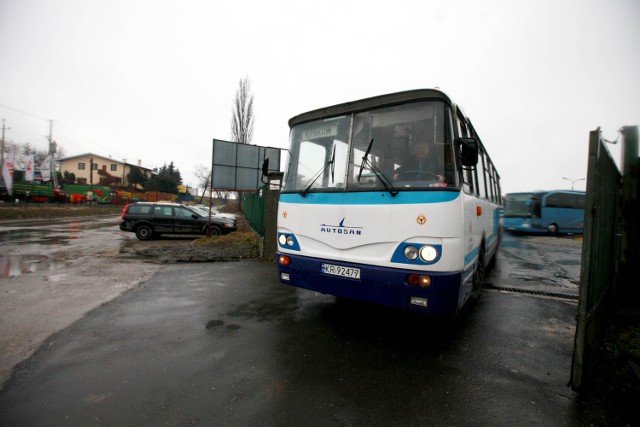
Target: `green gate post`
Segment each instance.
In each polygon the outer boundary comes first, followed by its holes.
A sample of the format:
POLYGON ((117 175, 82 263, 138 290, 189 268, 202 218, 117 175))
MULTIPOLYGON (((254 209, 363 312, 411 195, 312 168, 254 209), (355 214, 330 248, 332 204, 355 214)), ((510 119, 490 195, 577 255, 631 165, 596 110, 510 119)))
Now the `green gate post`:
POLYGON ((640 191, 639 178, 639 170, 640 159, 638 155, 638 126, 625 126, 620 130, 623 137, 622 146, 622 196, 621 247, 619 289, 617 293, 617 302, 619 307, 629 309, 640 309, 640 287, 637 282, 637 276, 635 272, 637 262, 640 258, 640 252, 638 248, 640 229, 638 225, 638 218, 640 218, 640 209, 638 200, 640 191))

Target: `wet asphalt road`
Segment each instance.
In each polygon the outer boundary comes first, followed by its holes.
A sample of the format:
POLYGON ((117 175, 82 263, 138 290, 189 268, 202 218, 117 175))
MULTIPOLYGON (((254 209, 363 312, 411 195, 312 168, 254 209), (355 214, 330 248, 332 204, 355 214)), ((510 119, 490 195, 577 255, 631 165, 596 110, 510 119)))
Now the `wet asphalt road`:
POLYGON ((447 324, 380 307, 351 303, 278 284, 275 266, 255 260, 232 263, 181 264, 163 267, 152 279, 98 309, 50 339, 33 357, 20 365, 0 396, 0 425, 486 425, 582 425, 597 420, 598 410, 580 403, 578 396, 568 388, 575 322, 580 246, 574 239, 506 235, 496 268, 488 277, 488 288, 473 299, 454 323, 447 324))
POLYGON ((94 217, 76 217, 49 219, 35 219, 5 220, 0 223, 0 278, 14 277, 19 275, 37 270, 43 270, 52 269, 52 264, 62 263, 67 259, 95 255, 119 247, 123 239, 122 233, 114 232, 119 223, 119 216, 98 216, 94 217))

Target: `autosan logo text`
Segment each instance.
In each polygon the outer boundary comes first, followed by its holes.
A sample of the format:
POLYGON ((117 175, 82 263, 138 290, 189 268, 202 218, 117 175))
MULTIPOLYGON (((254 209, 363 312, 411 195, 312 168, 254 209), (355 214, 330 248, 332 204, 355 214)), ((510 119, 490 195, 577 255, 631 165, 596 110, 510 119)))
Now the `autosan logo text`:
POLYGON ((321 233, 329 233, 343 235, 353 235, 358 236, 362 235, 363 227, 358 227, 346 226, 344 225, 345 217, 340 221, 339 225, 321 224, 320 229, 321 233))

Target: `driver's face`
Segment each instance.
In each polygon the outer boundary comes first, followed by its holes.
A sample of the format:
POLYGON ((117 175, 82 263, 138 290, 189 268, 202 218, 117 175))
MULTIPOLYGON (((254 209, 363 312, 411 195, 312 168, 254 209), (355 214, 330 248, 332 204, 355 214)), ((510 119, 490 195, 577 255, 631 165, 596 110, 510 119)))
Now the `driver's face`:
POLYGON ((415 146, 415 153, 418 158, 423 158, 427 156, 429 152, 429 145, 426 143, 420 143, 415 146))

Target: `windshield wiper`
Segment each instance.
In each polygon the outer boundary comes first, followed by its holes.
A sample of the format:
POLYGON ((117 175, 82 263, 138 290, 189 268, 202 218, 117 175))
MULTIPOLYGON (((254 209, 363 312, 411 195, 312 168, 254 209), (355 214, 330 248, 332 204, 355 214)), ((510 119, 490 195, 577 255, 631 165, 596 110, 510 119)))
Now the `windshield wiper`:
POLYGON ((360 182, 361 175, 365 165, 367 165, 369 168, 375 175, 389 193, 394 197, 398 194, 398 192, 393 185, 389 179, 375 166, 368 160, 368 156, 370 152, 374 139, 372 138, 364 155, 362 158, 362 161, 358 175, 357 181, 360 182))
POLYGON ((374 139, 372 138, 362 158, 362 162, 359 171, 357 181, 360 182, 360 180, 364 166, 369 163, 367 159, 373 144, 374 139))
POLYGON ((331 160, 328 161, 321 170, 316 173, 304 187, 300 190, 299 194, 304 197, 306 197, 306 195, 318 178, 324 174, 331 165, 331 177, 332 183, 334 182, 335 162, 335 146, 334 144, 331 160))

